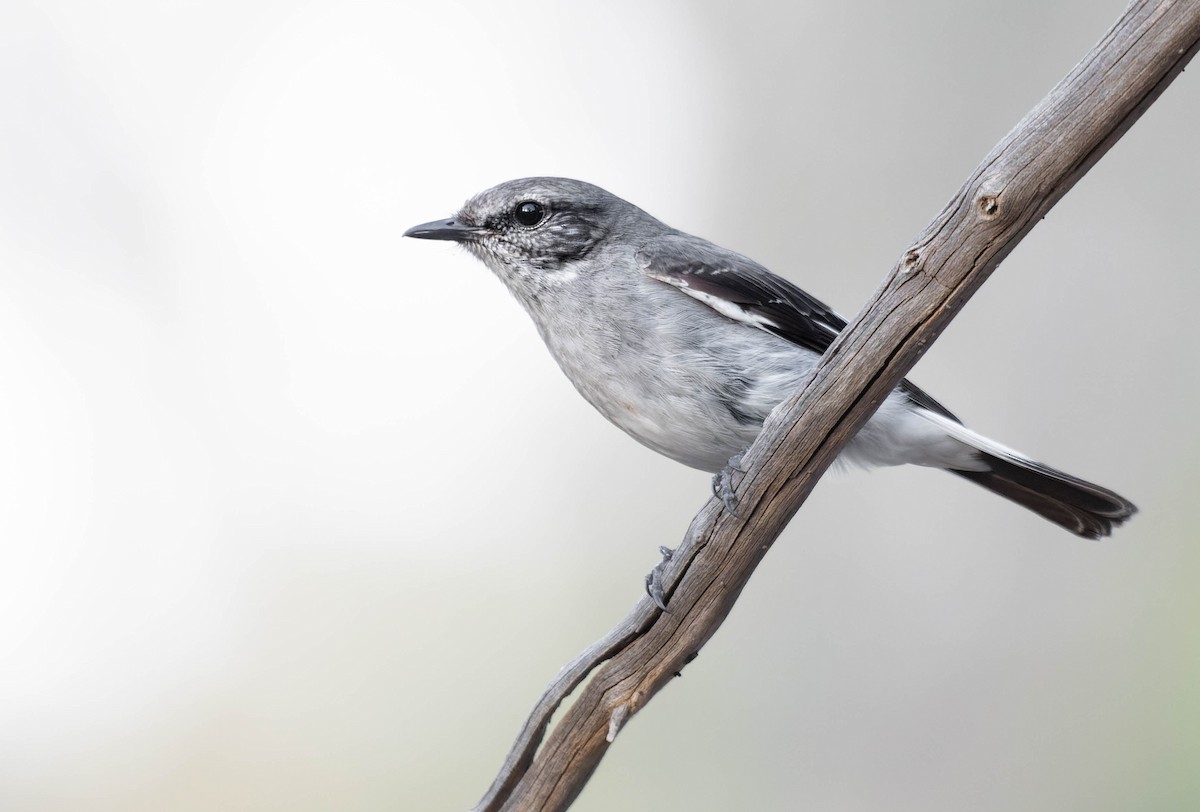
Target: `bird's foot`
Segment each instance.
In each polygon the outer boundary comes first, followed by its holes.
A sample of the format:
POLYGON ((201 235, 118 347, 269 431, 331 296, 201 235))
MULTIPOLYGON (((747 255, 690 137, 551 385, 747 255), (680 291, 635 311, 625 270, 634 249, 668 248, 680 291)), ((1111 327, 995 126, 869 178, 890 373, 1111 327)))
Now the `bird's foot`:
POLYGON ((714 496, 720 499, 728 512, 737 518, 742 518, 736 511, 738 500, 732 484, 732 477, 734 472, 745 473, 739 466, 745 451, 732 455, 723 469, 712 477, 712 489, 714 496))
POLYGON ((663 580, 666 567, 673 557, 674 550, 665 546, 660 546, 659 549, 662 559, 645 578, 645 586, 647 594, 660 610, 667 612, 666 597, 666 588, 663 580))

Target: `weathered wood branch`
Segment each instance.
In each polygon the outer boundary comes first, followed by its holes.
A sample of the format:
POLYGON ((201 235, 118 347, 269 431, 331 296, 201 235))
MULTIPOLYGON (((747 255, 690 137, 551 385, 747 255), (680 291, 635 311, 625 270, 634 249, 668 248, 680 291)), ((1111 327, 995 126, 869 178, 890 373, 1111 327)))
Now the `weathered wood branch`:
POLYGON ((754 569, 841 449, 975 291, 1024 236, 1144 112, 1182 70, 1200 45, 1200 0, 1141 0, 1132 3, 1108 33, 1030 113, 991 151, 950 202, 910 246, 870 302, 830 348, 805 387, 775 412, 742 462, 745 474, 735 480, 742 519, 728 514, 715 498, 699 512, 666 569, 669 612, 662 612, 644 598, 614 630, 564 668, 536 706, 494 782, 475 810, 564 810, 578 795, 623 724, 683 669, 723 622, 754 569), (564 698, 586 681, 580 695, 542 744, 551 716, 564 698))

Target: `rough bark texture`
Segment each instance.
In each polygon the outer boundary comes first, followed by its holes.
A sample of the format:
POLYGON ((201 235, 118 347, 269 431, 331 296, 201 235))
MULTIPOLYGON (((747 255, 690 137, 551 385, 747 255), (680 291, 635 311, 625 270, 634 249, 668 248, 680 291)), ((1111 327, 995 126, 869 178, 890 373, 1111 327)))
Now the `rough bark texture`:
POLYGON ((1200 44, 1200 0, 1145 0, 1132 3, 1115 25, 1069 74, 992 150, 949 203, 903 255, 872 300, 832 346, 805 387, 775 412, 741 464, 746 474, 735 477, 741 518, 730 515, 715 498, 699 512, 665 570, 669 612, 661 613, 647 597, 615 629, 562 670, 535 707, 500 772, 476 810, 563 810, 576 798, 624 723, 681 671, 720 626, 752 572, 840 450, 974 292, 1023 237, 1132 124, 1182 70, 1200 44), (581 695, 541 744, 554 710, 586 679, 581 695))

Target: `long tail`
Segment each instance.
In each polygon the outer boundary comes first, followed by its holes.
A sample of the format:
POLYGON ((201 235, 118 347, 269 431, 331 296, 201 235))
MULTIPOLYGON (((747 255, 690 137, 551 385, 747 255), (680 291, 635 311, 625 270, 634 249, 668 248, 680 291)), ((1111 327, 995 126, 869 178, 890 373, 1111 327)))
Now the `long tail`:
POLYGON ((982 471, 951 470, 957 474, 1032 511, 1082 537, 1097 539, 1109 536, 1113 530, 1131 517, 1138 510, 1131 502, 1110 490, 1024 458, 1003 458, 981 451, 982 460, 990 469, 982 471))
POLYGON ((1024 507, 1079 536, 1094 539, 1106 537, 1138 511, 1135 505, 1115 492, 1036 462, 967 428, 955 420, 939 415, 925 413, 926 417, 943 426, 952 437, 975 449, 981 470, 961 470, 953 467, 948 470, 1024 507))

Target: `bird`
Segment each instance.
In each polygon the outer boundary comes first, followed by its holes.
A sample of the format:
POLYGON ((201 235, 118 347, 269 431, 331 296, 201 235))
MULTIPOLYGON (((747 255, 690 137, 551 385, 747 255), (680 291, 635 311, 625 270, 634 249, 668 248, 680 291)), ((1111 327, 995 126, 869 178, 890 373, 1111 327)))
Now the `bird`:
MULTIPOLYGON (((691 467, 715 474, 714 487, 732 512, 737 507, 728 473, 759 433, 770 411, 793 394, 848 322, 827 305, 746 256, 668 226, 631 203, 592 184, 568 178, 532 177, 507 181, 472 196, 453 217, 413 226, 404 237, 457 242, 494 272, 531 317, 548 350, 579 393, 608 420, 647 447, 691 467)), ((1037 462, 970 429, 941 404, 905 378, 840 453, 839 462, 866 467, 912 464, 946 470, 1028 509, 1078 536, 1100 540, 1136 513, 1135 505, 1115 492, 1037 462)))

